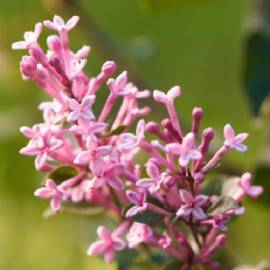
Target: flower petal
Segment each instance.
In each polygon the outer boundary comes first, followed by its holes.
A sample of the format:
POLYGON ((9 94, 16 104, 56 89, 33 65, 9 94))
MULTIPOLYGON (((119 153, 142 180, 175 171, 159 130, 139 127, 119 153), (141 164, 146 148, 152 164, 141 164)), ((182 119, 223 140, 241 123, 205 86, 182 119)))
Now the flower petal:
POLYGON ((145 179, 141 179, 136 182, 136 185, 140 187, 146 188, 150 188, 155 182, 153 179, 147 178, 143 178, 145 179))
POLYGON ((255 198, 256 198, 263 193, 263 187, 261 186, 251 186, 248 191, 247 193, 250 197, 255 198))
POLYGON ((127 211, 126 216, 128 218, 133 216, 141 212, 142 211, 141 207, 140 207, 136 205, 132 207, 127 211))
POLYGON ((90 245, 90 246, 87 251, 87 254, 91 256, 91 255, 98 256, 104 253, 104 252, 106 248, 106 244, 105 246, 104 241, 98 241, 94 243, 90 245))
POLYGON ((192 194, 189 191, 182 189, 179 190, 180 197, 183 203, 184 202, 186 204, 191 205, 193 202, 193 198, 192 194))
POLYGON ((139 204, 139 198, 138 193, 137 193, 133 191, 128 191, 126 195, 127 195, 128 200, 135 204, 139 204))
POLYGON ((66 29, 69 30, 70 30, 75 27, 79 20, 80 19, 79 16, 73 16, 67 21, 66 25, 66 29))
POLYGON ((206 216, 203 210, 201 209, 203 208, 197 207, 196 207, 192 209, 193 216, 196 218, 194 219, 201 220, 206 218, 206 216))
POLYGON ((121 178, 115 177, 110 178, 112 177, 108 178, 108 184, 113 188, 117 190, 124 190, 124 185, 122 181, 119 179, 121 178))
POLYGON ((235 133, 231 125, 230 124, 226 124, 224 127, 224 136, 226 140, 231 141, 234 139, 235 135, 235 133))
POLYGON ((52 198, 50 205, 51 205, 51 209, 55 212, 58 212, 60 210, 61 206, 61 198, 57 196, 56 196, 52 198))
POLYGON ((80 164, 84 165, 89 163, 90 159, 90 155, 89 151, 83 151, 77 155, 74 161, 75 164, 80 164))

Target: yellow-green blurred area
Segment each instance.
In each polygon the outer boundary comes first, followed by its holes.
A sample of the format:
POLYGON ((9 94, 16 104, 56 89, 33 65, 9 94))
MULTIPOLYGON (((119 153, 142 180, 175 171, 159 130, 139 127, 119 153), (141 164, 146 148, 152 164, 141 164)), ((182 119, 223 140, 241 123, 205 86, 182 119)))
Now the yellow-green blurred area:
MULTIPOLYGON (((182 1, 176 1, 167 7, 165 1, 156 1, 159 6, 155 9, 155 1, 115 0, 77 0, 80 8, 69 7, 65 9, 64 0, 0 0, 0 231, 0 270, 81 270, 116 269, 116 265, 106 265, 101 259, 87 257, 85 252, 91 241, 95 239, 95 231, 101 219, 64 213, 47 219, 41 217, 49 202, 34 199, 33 193, 43 177, 35 172, 32 158, 21 156, 17 152, 27 141, 18 131, 21 125, 32 125, 41 120, 41 114, 37 109, 38 104, 49 98, 31 82, 22 81, 19 69, 19 61, 25 51, 10 51, 11 43, 22 39, 24 31, 33 29, 35 23, 47 19, 52 19, 55 12, 65 18, 74 11, 77 15, 90 16, 100 31, 107 36, 123 55, 127 56, 135 71, 149 89, 157 89, 166 90, 176 84, 180 84, 183 90, 183 94, 176 104, 178 111, 185 123, 191 123, 191 111, 194 106, 202 106, 206 112, 202 127, 213 126, 216 130, 216 144, 222 143, 222 127, 229 121, 237 131, 250 131, 249 153, 230 153, 226 161, 239 171, 249 170, 254 171, 259 161, 266 159, 261 157, 263 147, 261 130, 254 128, 254 120, 243 83, 243 74, 245 58, 244 48, 248 33, 248 27, 254 1, 240 0, 182 1)), ((228 253, 239 263, 256 264, 263 260, 270 260, 270 235, 269 230, 270 218, 269 205, 254 201, 248 201, 246 214, 233 222, 230 227, 228 253)), ((72 31, 72 49, 78 49, 84 43, 93 47, 87 67, 87 73, 96 75, 108 52, 98 47, 92 30, 87 37, 87 27, 82 30, 79 26, 72 31)), ((151 116, 159 119, 164 111, 155 105, 151 116)), ((41 38, 45 45, 44 36, 50 32, 46 29, 41 38)), ((264 181, 270 181, 270 175, 266 175, 264 181)), ((100 100, 101 107, 105 100, 100 100)))

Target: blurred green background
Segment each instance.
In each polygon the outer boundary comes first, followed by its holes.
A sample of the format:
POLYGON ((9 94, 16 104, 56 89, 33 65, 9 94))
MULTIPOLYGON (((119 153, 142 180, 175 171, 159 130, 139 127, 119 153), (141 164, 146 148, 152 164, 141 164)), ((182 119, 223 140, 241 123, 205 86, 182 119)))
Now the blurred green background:
MULTIPOLYGON (((188 123, 191 118, 191 111, 194 106, 202 106, 205 110, 204 127, 211 126, 217 130, 216 142, 220 143, 222 139, 222 128, 228 121, 239 131, 250 131, 248 143, 250 149, 247 154, 230 154, 226 161, 232 172, 249 170, 261 176, 259 182, 269 186, 270 178, 268 162, 270 158, 267 143, 270 122, 261 117, 254 118, 253 105, 249 100, 249 78, 259 78, 250 60, 248 43, 256 16, 267 16, 256 12, 256 1, 240 0, 204 0, 199 1, 187 0, 113 0, 80 0, 74 1, 54 0, 0 0, 0 167, 0 270, 33 270, 116 269, 116 265, 105 265, 100 258, 90 258, 85 255, 85 251, 91 240, 95 239, 95 230, 100 221, 91 217, 84 217, 64 214, 47 219, 42 219, 42 213, 47 206, 47 202, 35 199, 32 194, 39 184, 41 176, 34 172, 33 160, 19 155, 18 150, 27 142, 18 130, 21 125, 31 125, 42 119, 37 109, 37 104, 47 98, 32 82, 22 82, 19 70, 19 62, 23 52, 11 51, 10 46, 13 41, 21 40, 24 31, 31 30, 36 22, 52 18, 55 13, 67 17, 71 14, 82 15, 81 25, 71 32, 72 48, 77 49, 83 44, 91 45, 92 51, 87 68, 89 74, 96 75, 103 61, 110 58, 123 63, 121 68, 131 69, 133 76, 150 89, 167 89, 175 84, 180 84, 183 90, 183 96, 176 103, 182 119, 188 123), (105 38, 107 44, 100 43, 99 37, 105 38), (121 57, 116 57, 118 51, 121 57)), ((261 201, 246 201, 247 213, 230 226, 230 236, 227 254, 238 263, 248 263, 254 265, 263 260, 270 260, 270 235, 269 231, 270 215, 270 192, 261 201)), ((261 67, 255 49, 251 58, 261 67)), ((263 66, 267 79, 270 74, 267 64, 263 66)), ((152 113, 158 118, 161 113, 158 109, 152 113)), ((267 94, 254 91, 264 99, 267 94)), ((266 44, 266 54, 270 51, 266 44)))

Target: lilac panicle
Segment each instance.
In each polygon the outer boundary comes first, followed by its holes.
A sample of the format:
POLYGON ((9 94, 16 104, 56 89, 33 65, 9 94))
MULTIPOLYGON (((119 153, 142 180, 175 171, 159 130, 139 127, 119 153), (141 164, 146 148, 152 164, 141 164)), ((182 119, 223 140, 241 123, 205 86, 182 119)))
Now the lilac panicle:
POLYGON ((34 193, 36 197, 50 200, 51 209, 56 213, 70 205, 76 208, 80 202, 93 207, 104 208, 120 224, 112 233, 103 225, 99 226, 97 232, 99 240, 90 245, 87 255, 104 256, 105 261, 111 263, 115 258, 116 253, 128 247, 139 250, 143 243, 149 250, 156 249, 168 256, 173 257, 182 263, 181 270, 194 268, 193 266, 202 265, 206 268, 217 268, 220 264, 212 257, 226 242, 227 223, 235 216, 243 214, 245 210, 240 204, 246 196, 257 198, 263 191, 263 187, 251 185, 252 174, 246 173, 233 180, 233 188, 224 196, 220 194, 204 195, 203 191, 210 171, 214 171, 221 162, 223 157, 232 150, 243 152, 248 151, 244 141, 249 137, 247 133, 236 134, 230 123, 224 126, 224 143, 213 155, 211 144, 214 138, 214 130, 209 127, 200 132, 200 127, 204 112, 202 108, 195 107, 192 112, 192 124, 186 133, 174 105, 175 99, 182 94, 179 86, 172 87, 167 93, 157 90, 153 91, 153 99, 167 109, 168 115, 159 124, 153 121, 147 122, 142 118, 151 111, 149 107, 141 107, 140 102, 152 93, 147 90, 141 91, 129 80, 127 70, 115 75, 118 66, 112 61, 105 61, 96 77, 87 75, 84 70, 90 50, 87 45, 75 52, 71 50, 69 39, 69 31, 77 25, 80 17, 74 16, 65 22, 62 18, 56 15, 52 21, 47 20, 36 25, 34 31, 25 32, 23 41, 13 43, 12 48, 27 50, 28 54, 22 57, 20 68, 24 80, 31 80, 50 96, 51 101, 41 103, 39 107, 43 114, 44 122, 21 128, 23 135, 29 139, 28 144, 20 150, 21 154, 35 156, 35 166, 38 171, 47 172, 45 186, 37 189, 34 193), (55 32, 47 38, 48 51, 44 51, 37 41, 44 26, 55 32), (96 114, 96 104, 101 102, 95 94, 106 86, 108 94, 100 112, 96 114), (148 159, 145 164, 137 164, 136 153, 146 153, 148 159), (63 169, 73 173, 61 177, 57 176, 63 169), (148 223, 153 214, 158 221, 148 223), (135 133, 130 128, 137 124, 135 133), (224 200, 230 202, 220 206, 224 200), (153 140, 148 141, 150 133, 153 140))

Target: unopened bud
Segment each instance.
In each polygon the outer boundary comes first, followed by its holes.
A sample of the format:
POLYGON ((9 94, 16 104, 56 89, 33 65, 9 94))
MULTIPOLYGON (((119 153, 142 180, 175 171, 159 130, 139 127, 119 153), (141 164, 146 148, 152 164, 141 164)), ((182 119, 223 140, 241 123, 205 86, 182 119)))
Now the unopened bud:
POLYGON ((102 69, 102 71, 107 77, 110 76, 116 71, 117 67, 116 63, 112 61, 107 61, 103 64, 102 69))

